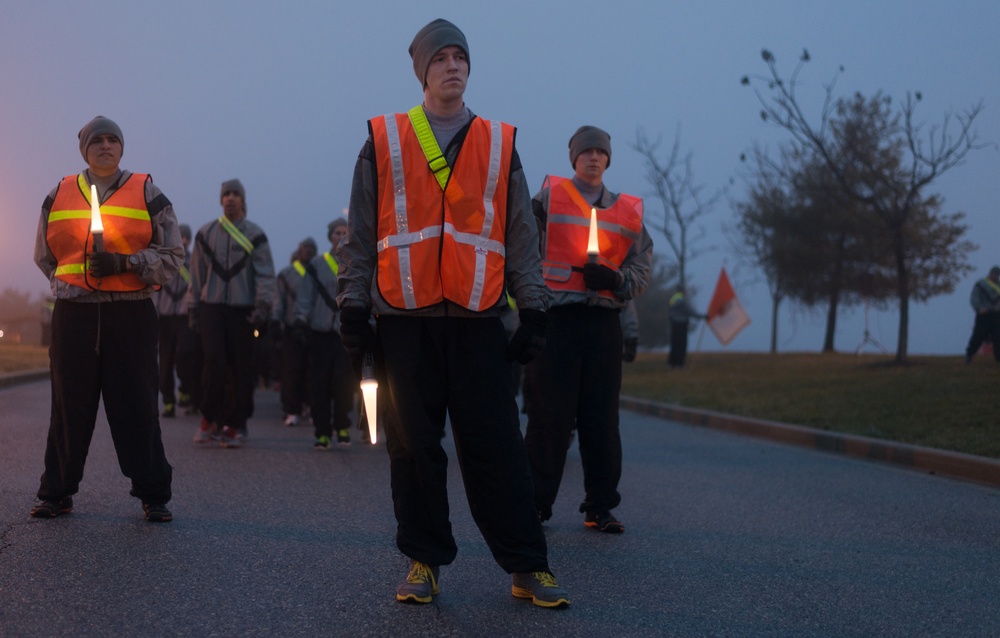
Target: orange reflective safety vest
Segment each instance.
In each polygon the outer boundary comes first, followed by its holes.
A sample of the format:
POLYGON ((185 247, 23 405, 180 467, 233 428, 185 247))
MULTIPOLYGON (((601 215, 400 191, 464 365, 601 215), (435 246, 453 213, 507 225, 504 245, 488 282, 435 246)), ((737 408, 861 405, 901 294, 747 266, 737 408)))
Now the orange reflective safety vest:
MULTIPOLYGON (((137 291, 147 287, 136 272, 132 271, 97 279, 88 274, 87 254, 92 253, 90 188, 82 174, 67 176, 61 181, 48 216, 46 239, 50 250, 57 261, 55 276, 70 284, 90 290, 117 291, 137 291)), ((148 246, 152 238, 152 224, 145 200, 145 182, 151 178, 144 174, 132 174, 120 188, 101 204, 100 209, 103 228, 104 250, 113 253, 133 254, 148 246)))
MULTIPOLYGON (((543 260, 543 275, 549 288, 559 291, 587 292, 583 276, 583 267, 588 261, 587 250, 592 206, 583 197, 570 179, 547 175, 542 188, 549 188, 549 207, 546 225, 545 252, 543 260)), ((622 265, 633 243, 640 238, 642 231, 643 207, 641 198, 621 193, 613 205, 605 209, 595 208, 598 225, 599 262, 616 270, 622 265)), ((596 291, 598 296, 615 298, 611 290, 596 291)))
POLYGON ((420 309, 448 300, 475 312, 487 310, 500 300, 504 287, 505 241, 508 181, 511 164, 515 129, 508 124, 476 118, 471 122, 462 147, 446 181, 435 177, 409 115, 400 113, 373 118, 369 123, 375 148, 378 178, 377 285, 382 296, 391 306, 402 309, 420 309))

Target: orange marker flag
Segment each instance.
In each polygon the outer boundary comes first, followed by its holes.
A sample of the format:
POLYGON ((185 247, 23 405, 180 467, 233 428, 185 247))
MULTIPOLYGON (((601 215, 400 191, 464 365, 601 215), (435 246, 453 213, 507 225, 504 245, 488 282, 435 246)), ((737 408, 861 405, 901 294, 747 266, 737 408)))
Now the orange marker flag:
POLYGON ((708 317, 707 322, 710 328, 722 345, 726 345, 744 328, 750 324, 750 320, 738 299, 734 291, 724 268, 722 268, 707 313, 708 317))

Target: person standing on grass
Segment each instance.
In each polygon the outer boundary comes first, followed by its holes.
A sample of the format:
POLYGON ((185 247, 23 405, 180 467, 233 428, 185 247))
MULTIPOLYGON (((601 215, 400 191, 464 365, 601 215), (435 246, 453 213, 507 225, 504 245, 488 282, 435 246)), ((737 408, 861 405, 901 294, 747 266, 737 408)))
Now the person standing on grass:
POLYGON ((627 301, 638 296, 647 286, 652 256, 652 241, 644 225, 642 202, 638 197, 610 192, 602 180, 611 160, 610 134, 594 126, 581 126, 569 139, 569 158, 575 174, 570 178, 548 176, 531 202, 540 231, 545 282, 556 297, 549 312, 549 335, 542 353, 526 367, 526 403, 528 422, 525 438, 535 489, 535 503, 539 520, 549 520, 559 490, 571 435, 576 429, 584 474, 584 499, 579 507, 586 527, 609 533, 622 533, 625 527, 611 512, 622 500, 617 488, 623 467, 619 422, 619 400, 624 352, 620 313, 627 301), (595 258, 588 255, 588 237, 592 211, 597 216, 599 253, 595 258))
POLYGON ((191 285, 189 293, 189 321, 191 328, 200 334, 203 351, 202 388, 202 421, 194 436, 195 443, 205 443, 217 438, 224 448, 239 448, 246 436, 246 422, 253 415, 254 369, 253 361, 255 334, 266 332, 275 295, 275 276, 272 255, 264 230, 247 218, 245 189, 237 178, 222 183, 220 199, 223 215, 203 226, 197 233, 191 260, 191 285))
POLYGON ((341 333, 348 350, 356 359, 366 352, 380 354, 391 413, 385 418, 398 547, 410 560, 409 572, 395 595, 400 602, 430 603, 439 590, 439 567, 452 563, 458 550, 449 519, 446 457, 441 442, 449 416, 471 513, 498 564, 512 576, 512 594, 546 608, 566 607, 571 601, 549 570, 545 536, 534 510, 531 479, 507 358, 528 362, 543 345, 549 294, 542 279, 538 245, 524 173, 514 146, 515 127, 474 115, 463 101, 471 64, 466 37, 454 24, 439 18, 422 27, 409 47, 415 73, 423 89, 423 102, 407 112, 375 117, 368 122, 369 135, 356 163, 350 200, 348 240, 342 245, 340 283, 341 333), (508 345, 499 312, 507 302, 505 290, 511 291, 522 323, 508 345), (377 318, 377 334, 368 322, 372 312, 377 318))
POLYGON ((687 353, 690 319, 695 318, 704 319, 708 316, 696 312, 686 296, 686 289, 685 285, 679 285, 669 301, 670 337, 670 349, 668 357, 668 364, 671 369, 684 368, 687 353))
POLYGON ((974 355, 986 340, 991 341, 995 360, 1000 364, 1000 266, 993 266, 990 270, 987 277, 976 282, 971 293, 970 302, 976 314, 973 332, 967 345, 965 360, 966 364, 970 364, 974 355))
POLYGON ((52 319, 52 341, 49 349, 52 392, 52 410, 37 504, 29 512, 33 518, 52 518, 73 511, 99 408, 102 399, 122 473, 131 480, 131 495, 141 500, 145 519, 157 523, 173 520, 166 505, 171 499, 172 468, 165 457, 158 415, 157 317, 151 293, 175 277, 185 258, 173 205, 148 176, 119 168, 125 139, 118 124, 100 115, 86 124, 78 134, 80 151, 89 167, 81 173, 65 177, 43 202, 35 244, 34 261, 49 280, 55 300, 52 319), (103 229, 99 246, 92 231, 91 205, 92 186, 96 186, 103 229))

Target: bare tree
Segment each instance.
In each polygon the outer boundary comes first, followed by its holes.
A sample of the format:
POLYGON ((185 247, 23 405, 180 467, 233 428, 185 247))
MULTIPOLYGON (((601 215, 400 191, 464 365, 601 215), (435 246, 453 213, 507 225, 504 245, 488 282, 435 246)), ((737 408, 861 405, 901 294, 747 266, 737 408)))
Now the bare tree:
MULTIPOLYGON (((851 100, 834 99, 835 80, 825 85, 825 98, 816 124, 804 113, 797 92, 799 74, 811 56, 804 50, 794 70, 786 81, 778 71, 776 57, 766 49, 761 54, 769 72, 763 76, 744 76, 740 83, 752 87, 762 107, 761 117, 788 132, 802 153, 813 153, 825 162, 844 196, 870 209, 882 222, 888 234, 895 266, 896 294, 899 305, 899 329, 896 353, 897 364, 907 361, 910 298, 914 297, 914 250, 923 234, 918 224, 934 221, 934 203, 940 199, 923 192, 934 180, 962 163, 970 151, 980 148, 973 125, 983 108, 982 101, 958 115, 946 113, 941 124, 926 129, 915 121, 916 108, 922 97, 919 92, 909 93, 897 113, 890 98, 879 93, 869 100, 857 92, 851 100)), ((968 266, 955 252, 960 233, 942 233, 952 239, 942 259, 959 268, 938 281, 938 291, 950 289, 968 266)))
POLYGON ((682 157, 681 152, 679 128, 675 136, 671 151, 665 160, 657 156, 663 139, 652 141, 639 128, 633 148, 643 157, 646 173, 646 178, 662 208, 660 218, 656 220, 646 220, 649 225, 662 233, 676 261, 679 285, 686 285, 687 262, 701 254, 696 245, 705 235, 705 229, 695 224, 710 211, 724 193, 725 189, 718 190, 706 198, 703 194, 704 186, 695 183, 693 168, 693 153, 689 152, 682 157))

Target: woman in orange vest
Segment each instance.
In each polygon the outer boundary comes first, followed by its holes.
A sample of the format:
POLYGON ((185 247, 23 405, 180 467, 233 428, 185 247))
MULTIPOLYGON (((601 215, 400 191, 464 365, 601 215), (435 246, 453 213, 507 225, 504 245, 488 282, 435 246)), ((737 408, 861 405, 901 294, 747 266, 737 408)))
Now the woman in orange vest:
POLYGON ((588 528, 611 533, 623 533, 624 525, 610 511, 621 503, 618 488, 622 465, 618 407, 621 379, 623 341, 619 314, 628 301, 638 296, 647 286, 652 254, 652 241, 644 226, 641 199, 608 191, 602 180, 611 158, 610 136, 598 127, 584 126, 577 130, 568 142, 575 175, 570 179, 548 176, 532 203, 541 228, 545 280, 555 297, 549 312, 550 330, 544 351, 526 369, 525 398, 528 423, 525 438, 534 481, 536 505, 540 520, 550 519, 561 481, 572 431, 577 431, 584 476, 584 498, 579 509, 588 528), (591 216, 597 220, 597 247, 589 246, 591 216))
POLYGON ((78 175, 66 176, 43 203, 35 248, 35 262, 50 281, 55 300, 50 351, 53 403, 45 456, 45 468, 31 517, 50 518, 72 511, 96 421, 99 404, 102 398, 122 473, 132 480, 131 494, 140 499, 148 522, 168 522, 173 516, 166 506, 171 497, 171 468, 164 454, 158 418, 157 316, 150 293, 176 275, 185 258, 173 206, 148 176, 119 169, 123 148, 122 130, 111 120, 98 115, 79 132, 80 150, 89 167, 78 175), (92 185, 96 190, 103 231, 98 234, 92 206, 92 185))

